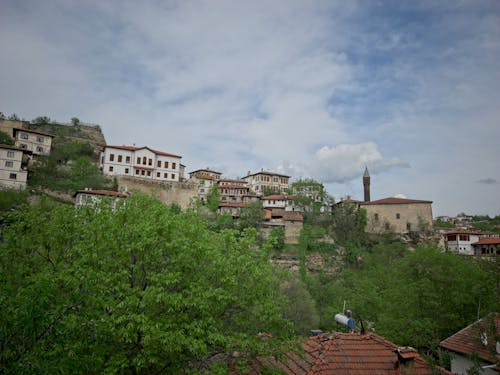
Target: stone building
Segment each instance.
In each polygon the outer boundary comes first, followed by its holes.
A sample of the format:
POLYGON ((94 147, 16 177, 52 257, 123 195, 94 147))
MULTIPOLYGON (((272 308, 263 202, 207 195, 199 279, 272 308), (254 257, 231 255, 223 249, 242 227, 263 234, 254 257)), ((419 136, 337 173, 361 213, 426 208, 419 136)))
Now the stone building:
POLYGON ((13 134, 15 146, 21 149, 29 151, 34 155, 49 155, 51 151, 52 140, 54 136, 48 133, 43 132, 30 129, 13 128, 13 134))
POLYGON ((27 165, 23 157, 25 153, 24 150, 13 146, 0 144, 0 188, 24 189, 26 186, 28 173, 27 169, 27 165))
POLYGON ((241 178, 248 183, 250 190, 254 192, 258 195, 264 195, 268 192, 282 193, 287 191, 289 186, 288 182, 290 177, 282 174, 262 170, 259 172, 252 174, 251 175, 249 171, 246 177, 241 178))

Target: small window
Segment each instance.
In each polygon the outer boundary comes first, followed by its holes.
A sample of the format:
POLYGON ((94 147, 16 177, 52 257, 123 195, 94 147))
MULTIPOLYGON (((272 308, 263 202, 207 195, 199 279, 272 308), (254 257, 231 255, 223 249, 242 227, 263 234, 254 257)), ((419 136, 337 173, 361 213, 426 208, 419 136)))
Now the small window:
POLYGON ((27 145, 22 143, 18 146, 22 149, 27 149, 27 145))
POLYGON ((109 172, 113 172, 113 166, 109 166, 109 172))
POLYGON ((142 170, 141 172, 141 176, 142 174, 144 177, 145 173, 145 170, 142 170))
POLYGON ((156 177, 159 178, 161 177, 161 173, 159 172, 157 172, 156 177))
POLYGON ((144 155, 142 162, 143 165, 146 165, 147 163, 147 159, 144 155))
POLYGON ((175 179, 175 174, 171 174, 171 178, 174 179, 175 179))
POLYGON ((24 133, 21 133, 20 138, 23 139, 27 140, 29 137, 28 138, 28 134, 24 133))
POLYGON ((168 177, 168 173, 164 173, 164 178, 167 179, 168 177))
POLYGON ((114 161, 114 154, 110 154, 109 156, 109 160, 110 162, 114 161))
POLYGON ((8 151, 7 153, 7 157, 12 158, 16 155, 15 154, 14 151, 8 151))
POLYGON ((140 172, 137 168, 135 171, 136 176, 137 174, 138 176, 140 172))
POLYGON ((130 163, 130 156, 126 156, 126 161, 124 162, 129 163, 130 163))
POLYGON ((15 173, 10 173, 9 178, 9 179, 16 180, 17 178, 17 174, 15 173))
POLYGON ((159 159, 157 162, 157 167, 160 168, 161 168, 161 162, 159 159))
POLYGON ((125 168, 125 174, 129 174, 129 168, 125 168))
POLYGON ((164 168, 167 169, 168 169, 169 165, 169 163, 170 162, 166 161, 164 163, 164 168))
POLYGON ((396 219, 400 219, 400 213, 396 213, 396 219))
POLYGON ((13 166, 13 161, 5 161, 5 167, 7 167, 12 168, 13 166))
POLYGON ((172 164, 172 169, 175 170, 176 168, 176 164, 174 161, 172 164))
POLYGON ((376 213, 374 215, 374 220, 377 221, 379 220, 379 215, 380 214, 376 213))
POLYGON ((41 153, 45 152, 44 151, 43 147, 37 146, 36 151, 41 153))
POLYGON ((151 176, 151 171, 147 171, 147 176, 151 176))
POLYGON ((44 138, 40 136, 37 137, 37 142, 43 143, 44 142, 44 138))
POLYGON ((141 161, 140 157, 137 157, 137 161, 136 164, 140 164, 141 162, 141 161))
POLYGON ((122 155, 118 155, 118 160, 117 160, 120 164, 122 161, 122 155))
POLYGON ((407 223, 406 225, 406 229, 409 231, 411 231, 411 223, 407 223))
POLYGON ((151 157, 148 161, 148 165, 151 166, 152 166, 152 161, 151 157))

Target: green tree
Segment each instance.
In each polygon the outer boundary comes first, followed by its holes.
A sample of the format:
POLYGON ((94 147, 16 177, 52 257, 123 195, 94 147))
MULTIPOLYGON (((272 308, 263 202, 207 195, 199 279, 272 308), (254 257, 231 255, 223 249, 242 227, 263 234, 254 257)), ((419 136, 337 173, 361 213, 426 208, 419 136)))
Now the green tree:
POLYGON ((241 208, 240 215, 238 219, 238 227, 242 230, 246 228, 253 228, 257 229, 261 227, 260 226, 264 218, 264 213, 262 209, 262 201, 256 201, 252 202, 246 207, 241 208))
POLYGON ((323 184, 312 179, 300 179, 291 184, 291 191, 294 197, 294 204, 301 208, 304 211, 319 214, 321 209, 328 197, 323 184))
POLYGON ((72 117, 71 120, 71 124, 74 126, 76 126, 80 124, 80 120, 76 117, 72 117))
POLYGON ((210 362, 210 358, 216 353, 239 352, 242 359, 247 354, 257 354, 280 344, 290 336, 291 324, 281 316, 277 281, 266 256, 255 245, 255 231, 223 231, 219 233, 208 230, 204 222, 191 213, 181 213, 148 197, 131 196, 123 207, 114 211, 106 205, 93 209, 84 207, 76 211, 70 206, 59 206, 49 210, 37 207, 28 207, 9 216, 2 230, 3 238, 0 248, 0 368, 6 374, 77 374, 100 373, 139 374, 188 372, 210 362), (271 333, 274 337, 264 341, 258 336, 259 331, 271 333))
POLYGON ((220 203, 220 192, 218 186, 219 185, 213 184, 215 185, 212 185, 206 197, 206 205, 209 210, 213 212, 216 212, 219 207, 220 203))
POLYGON ((0 131, 0 144, 10 145, 14 145, 14 141, 12 137, 8 134, 3 131, 0 131))
POLYGON ((345 202, 344 203, 337 205, 333 211, 331 217, 331 221, 336 240, 341 244, 351 243, 354 244, 360 244, 366 239, 365 231, 367 220, 366 212, 364 209, 358 208, 354 203, 345 202))
POLYGON ((33 125, 34 124, 39 125, 43 125, 50 124, 51 122, 50 118, 46 116, 39 116, 32 120, 33 125))

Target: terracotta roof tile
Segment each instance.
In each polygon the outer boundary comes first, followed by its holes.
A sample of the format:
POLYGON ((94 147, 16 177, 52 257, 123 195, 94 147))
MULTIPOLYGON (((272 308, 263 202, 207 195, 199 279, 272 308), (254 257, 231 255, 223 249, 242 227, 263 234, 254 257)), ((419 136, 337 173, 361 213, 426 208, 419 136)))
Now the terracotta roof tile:
POLYGON ((472 243, 472 245, 476 245, 491 244, 500 244, 500 238, 496 237, 490 238, 492 237, 489 237, 485 238, 480 238, 479 241, 472 243))
POLYGON ((168 153, 165 152, 152 149, 146 146, 141 147, 129 146, 120 146, 106 145, 105 148, 122 149, 122 150, 135 151, 146 149, 158 155, 178 158, 182 158, 183 157, 174 154, 168 153))
POLYGON ((359 204, 364 205, 370 205, 389 204, 401 204, 422 203, 433 203, 432 201, 422 200, 406 199, 402 198, 391 197, 378 200, 367 202, 362 202, 359 204))
POLYGON ((485 318, 479 320, 456 333, 441 342, 441 346, 451 351, 466 355, 477 354, 479 358, 494 364, 496 360, 493 353, 495 353, 495 334, 497 338, 500 334, 500 313, 494 313, 485 318), (484 345, 481 339, 481 334, 488 331, 491 335, 486 334, 487 345, 484 345), (490 326, 494 323, 494 327, 490 326), (491 332, 492 330, 496 332, 491 332))
POLYGON ((271 195, 263 197, 263 199, 268 200, 293 200, 293 196, 289 195, 271 195))

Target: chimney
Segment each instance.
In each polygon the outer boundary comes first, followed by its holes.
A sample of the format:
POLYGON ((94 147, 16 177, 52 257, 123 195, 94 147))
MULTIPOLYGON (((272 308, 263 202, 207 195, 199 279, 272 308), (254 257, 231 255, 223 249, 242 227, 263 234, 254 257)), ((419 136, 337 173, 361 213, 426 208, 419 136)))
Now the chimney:
POLYGON ((395 368, 400 370, 403 375, 408 374, 415 374, 414 363, 414 359, 419 357, 418 352, 412 347, 407 346, 405 347, 399 347, 394 351, 397 356, 397 360, 395 364, 395 368))

